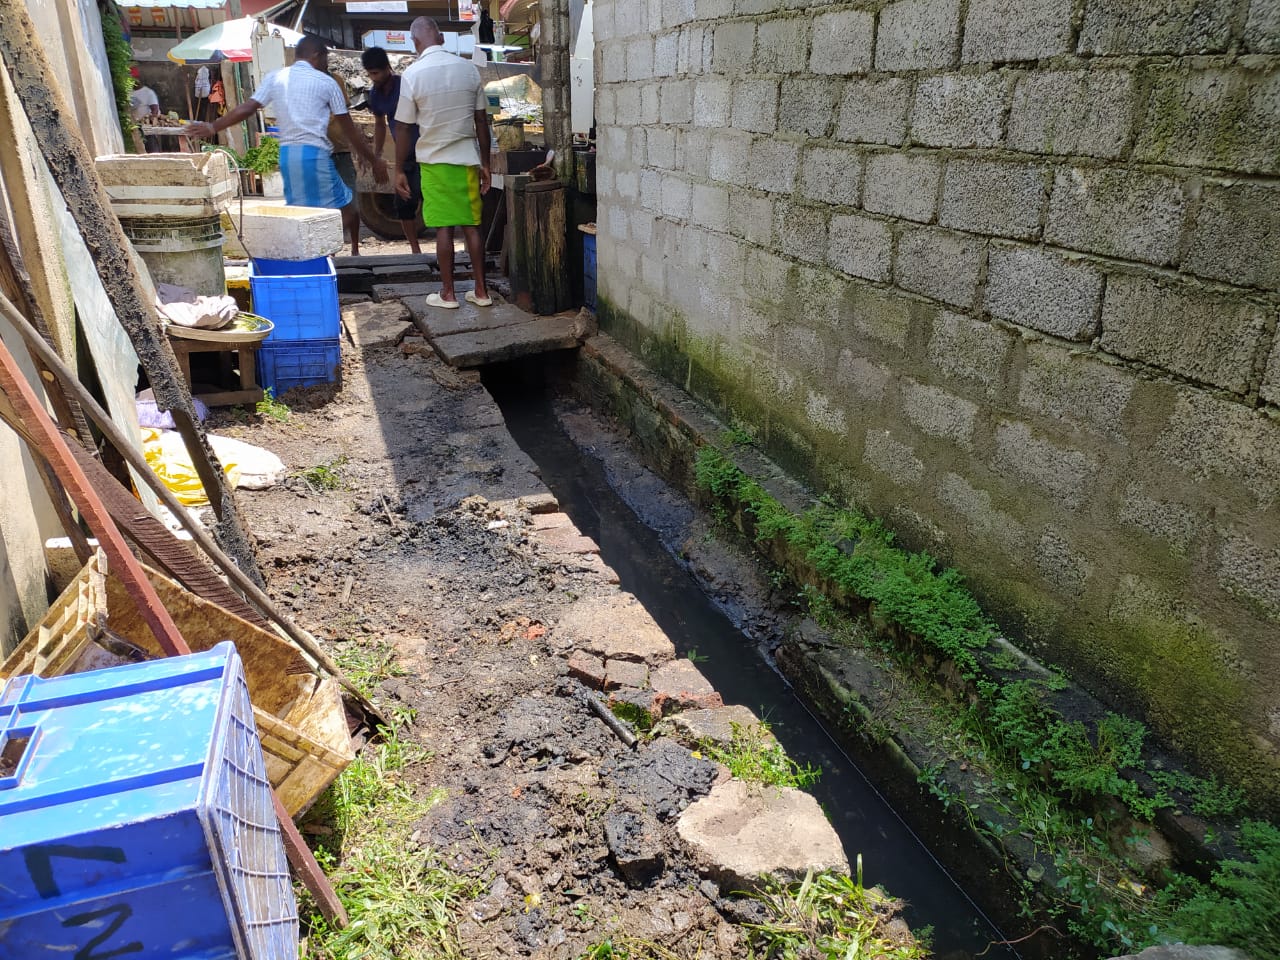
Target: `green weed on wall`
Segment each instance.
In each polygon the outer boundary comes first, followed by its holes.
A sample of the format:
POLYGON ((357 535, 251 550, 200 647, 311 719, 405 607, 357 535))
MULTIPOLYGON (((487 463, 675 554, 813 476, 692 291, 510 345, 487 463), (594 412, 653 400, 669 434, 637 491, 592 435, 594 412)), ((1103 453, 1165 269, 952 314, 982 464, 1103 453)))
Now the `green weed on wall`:
POLYGON ((116 3, 112 2, 100 6, 102 28, 107 58, 111 74, 112 84, 121 129, 127 141, 130 133, 135 126, 131 113, 131 95, 136 85, 130 72, 133 56, 131 46, 125 38, 116 3))

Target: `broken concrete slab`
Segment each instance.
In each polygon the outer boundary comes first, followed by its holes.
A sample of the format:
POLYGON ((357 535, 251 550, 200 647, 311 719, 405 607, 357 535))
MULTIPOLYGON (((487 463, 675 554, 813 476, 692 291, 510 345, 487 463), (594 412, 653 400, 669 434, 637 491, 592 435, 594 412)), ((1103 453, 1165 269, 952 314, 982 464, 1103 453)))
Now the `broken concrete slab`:
MULTIPOLYGON (((532 319, 530 315, 507 304, 496 297, 494 306, 482 308, 469 303, 463 299, 457 309, 445 309, 428 306, 425 295, 399 297, 400 301, 409 309, 416 324, 430 338, 491 329, 526 322, 532 319)), ((462 284, 458 284, 458 294, 463 297, 466 291, 462 284)))
POLYGON ((396 302, 378 303, 366 301, 346 307, 342 311, 343 323, 357 346, 363 348, 395 341, 411 326, 409 311, 401 304, 396 302))
POLYGON ((723 706, 722 697, 689 659, 676 659, 656 669, 649 680, 653 691, 654 714, 663 715, 685 709, 709 709, 723 706))
POLYGON ((643 663, 614 659, 606 663, 605 690, 615 690, 621 688, 643 689, 648 684, 648 667, 643 663))
MULTIPOLYGON (((383 301, 402 300, 413 310, 410 300, 423 300, 428 294, 441 292, 442 285, 438 278, 422 281, 404 282, 385 280, 378 276, 372 286, 373 299, 383 301)), ((475 288, 469 274, 459 275, 455 274, 455 290, 460 295, 475 288)), ((420 304, 424 309, 426 304, 420 304)))
POLYGON ((753 731, 763 745, 769 746, 776 742, 772 733, 762 726, 753 711, 741 704, 703 709, 688 710, 671 716, 663 722, 663 729, 668 730, 684 743, 694 745, 709 742, 723 746, 731 744, 734 738, 735 730, 743 732, 753 731))
POLYGON ((518 498, 519 505, 534 515, 551 514, 559 511, 559 502, 552 493, 533 494, 518 498))
POLYGON ((677 832, 701 872, 728 889, 753 889, 765 878, 802 879, 809 870, 848 872, 849 864, 839 837, 812 796, 797 789, 752 784, 734 780, 715 786, 708 796, 691 804, 677 820, 677 832))
POLYGON ((1237 949, 1220 946, 1195 946, 1179 944, 1151 946, 1136 954, 1124 955, 1113 960, 1248 960, 1246 954, 1237 949))
POLYGON ((493 329, 444 336, 434 339, 435 348, 443 360, 455 367, 469 367, 515 359, 527 355, 577 347, 580 343, 574 332, 574 319, 569 317, 547 317, 530 319, 528 315, 509 305, 495 305, 491 310, 504 309, 522 317, 525 321, 493 329))
POLYGON ((582 651, 607 658, 629 660, 657 664, 671 660, 676 653, 671 641, 634 596, 626 592, 614 595, 580 599, 568 609, 555 628, 556 633, 582 651))
POLYGON ((532 516, 531 525, 533 529, 540 531, 570 527, 574 526, 568 515, 561 512, 554 512, 532 516))
POLYGON ((547 548, 557 553, 582 555, 599 553, 599 547, 594 540, 579 533, 575 527, 567 527, 553 528, 539 532, 539 541, 547 548))

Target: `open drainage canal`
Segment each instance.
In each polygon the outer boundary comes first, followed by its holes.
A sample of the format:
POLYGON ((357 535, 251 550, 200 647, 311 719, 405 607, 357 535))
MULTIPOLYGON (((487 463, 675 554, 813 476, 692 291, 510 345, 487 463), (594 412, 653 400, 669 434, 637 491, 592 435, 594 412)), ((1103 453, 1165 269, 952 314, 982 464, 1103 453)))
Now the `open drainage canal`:
POLYGON ((1010 947, 991 945, 1006 939, 928 850, 778 672, 763 649, 740 632, 663 545, 657 533, 646 526, 610 486, 602 463, 579 449, 557 421, 549 389, 530 375, 530 369, 506 365, 485 370, 484 382, 500 406, 512 436, 539 467, 544 482, 579 529, 598 543, 602 557, 620 576, 621 588, 635 595, 671 639, 681 657, 697 649, 700 669, 729 704, 744 704, 771 722, 776 737, 795 761, 820 766, 823 775, 810 790, 826 810, 852 862, 861 853, 865 882, 882 884, 890 893, 907 901, 906 920, 914 928, 932 925, 935 954, 953 957, 1018 958, 1010 947))

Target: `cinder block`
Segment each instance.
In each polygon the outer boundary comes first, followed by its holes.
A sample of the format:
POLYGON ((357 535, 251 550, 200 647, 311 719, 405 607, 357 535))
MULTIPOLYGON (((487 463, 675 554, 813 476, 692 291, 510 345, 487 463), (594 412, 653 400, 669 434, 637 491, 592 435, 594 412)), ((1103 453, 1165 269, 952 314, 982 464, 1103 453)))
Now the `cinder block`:
POLYGON ((1167 426, 1158 439, 1157 452, 1167 463, 1180 467, 1196 479, 1225 485, 1225 489, 1244 489, 1260 504, 1273 504, 1280 495, 1280 424, 1262 412, 1235 401, 1220 398, 1189 386, 1179 393, 1167 426))
POLYGON ((1267 548, 1242 535, 1227 537, 1222 544, 1218 568, 1219 582, 1225 592, 1261 608, 1269 620, 1280 620, 1280 550, 1267 548))
POLYGON ((1013 80, 1002 73, 994 72, 976 76, 953 74, 934 76, 925 79, 918 84, 911 122, 911 136, 914 141, 930 146, 971 147, 987 147, 999 145, 1002 140, 1002 121, 1007 91, 1013 80))
POLYGON ((1032 239, 1039 236, 1042 211, 1047 191, 1048 174, 1042 165, 952 159, 947 165, 944 178, 943 196, 939 218, 941 224, 973 232, 1019 239, 1032 239))
POLYGON ((826 210, 822 207, 789 202, 777 220, 776 225, 780 250, 786 255, 812 263, 823 263, 826 257, 828 227, 826 210))
POLYGON ((898 0, 881 9, 874 67, 881 71, 895 71, 945 68, 956 65, 959 51, 960 19, 960 0, 898 0))
POLYGON ((898 287, 967 309, 973 307, 986 243, 979 238, 932 228, 925 227, 904 229, 899 238, 894 268, 894 281, 898 287))
POLYGON ((751 243, 768 244, 773 234, 774 202, 770 196, 760 196, 740 191, 730 191, 730 231, 751 243))
POLYGON ((657 35, 654 40, 652 71, 654 76, 663 78, 675 75, 677 71, 680 34, 675 30, 657 35))
POLYGON ((653 40, 649 37, 636 37, 626 42, 626 79, 633 82, 651 79, 654 75, 653 66, 653 40))
POLYGON ((1278 330, 1271 346, 1260 392, 1261 397, 1265 401, 1273 404, 1280 405, 1280 330, 1278 330))
POLYGON ((873 153, 866 162, 863 192, 863 206, 869 211, 920 222, 930 222, 934 218, 941 172, 941 161, 931 153, 895 153, 873 153))
POLYGON ((662 22, 664 26, 669 27, 685 24, 695 19, 695 0, 663 0, 662 7, 662 22))
POLYGON ((1105 362, 1098 356, 1069 349, 1052 342, 1031 342, 1025 346, 1025 361, 1018 398, 1023 407, 1062 422, 1087 426, 1118 439, 1126 408, 1133 393, 1136 377, 1130 370, 1105 362))
POLYGON ((902 385, 903 412, 908 420, 921 431, 928 436, 953 442, 967 449, 971 448, 974 428, 977 419, 978 407, 973 402, 932 385, 906 379, 902 385))
POLYGON ((732 90, 731 83, 726 77, 710 76, 699 78, 696 82, 693 113, 693 124, 702 127, 723 127, 729 125, 732 109, 732 90))
POLYGON ((594 112, 598 128, 613 124, 616 120, 616 97, 614 88, 603 85, 598 85, 595 91, 594 112))
POLYGON ((693 108, 694 82, 689 80, 668 80, 661 85, 661 94, 660 121, 665 124, 683 124, 692 122, 693 108))
POLYGON ((989 397, 999 393, 1015 338, 1012 333, 993 324, 964 315, 944 310, 934 323, 927 350, 927 359, 932 365, 952 378, 979 385, 989 397))
POLYGON ((696 183, 693 187, 692 204, 692 220, 710 229, 721 231, 728 229, 729 215, 729 192, 724 188, 696 183))
POLYGON ((954 473, 947 473, 938 486, 938 499, 965 520, 968 532, 981 544, 997 544, 1009 555, 1021 558, 1025 551, 1027 538, 1024 526, 1008 514, 993 507, 991 493, 973 486, 966 478, 954 473))
POLYGON ((920 483, 924 475, 924 464, 915 455, 912 446, 895 439, 887 430, 872 429, 867 432, 864 444, 864 462, 887 476, 898 486, 914 486, 920 483))
POLYGON ((1257 173, 1274 173, 1280 150, 1280 126, 1274 119, 1280 112, 1280 71, 1262 72, 1239 68, 1193 70, 1177 65, 1150 70, 1153 86, 1135 153, 1138 160, 1257 173))
POLYGON ((616 172, 614 180, 614 188, 616 197, 624 201, 633 201, 639 196, 639 172, 634 170, 616 172))
POLYGON ((702 129, 683 129, 678 132, 677 147, 679 161, 688 175, 696 179, 706 179, 710 177, 711 145, 717 131, 702 129))
POLYGON ((784 291, 781 305, 790 312, 794 313, 796 304, 803 304, 803 316, 805 321, 835 331, 840 330, 840 299, 843 289, 849 284, 857 282, 826 267, 825 256, 816 267, 799 263, 789 273, 790 286, 784 291))
POLYGON ((1244 43, 1247 50, 1253 53, 1280 53, 1280 0, 1251 0, 1244 35, 1244 43))
POLYGON ((603 82, 608 83, 615 83, 627 80, 626 69, 626 44, 618 41, 608 44, 602 57, 603 67, 603 82))
POLYGON ((783 325, 780 331, 780 357, 794 369, 803 371, 808 377, 819 377, 824 374, 826 366, 825 362, 826 348, 821 336, 814 330, 793 323, 783 325))
POLYGON ((660 120, 660 94, 661 86, 657 83, 649 83, 641 86, 641 103, 639 117, 639 123, 648 125, 657 124, 660 120))
POLYGON ((752 62, 755 44, 756 24, 751 21, 736 21, 723 24, 715 28, 712 44, 712 69, 717 73, 744 73, 752 62))
POLYGON ((1058 155, 1082 155, 1113 159, 1121 155, 1135 121, 1136 88, 1132 74, 1125 70, 1028 71, 1017 81, 1008 122, 1007 146, 1020 151, 1058 155))
MULTIPOLYGON (((635 85, 625 84, 608 89, 613 89, 616 103, 616 116, 626 118, 625 123, 629 125, 635 121, 630 118, 639 118, 641 114, 641 88, 635 85)), ((625 128, 613 128, 621 134, 625 134, 625 128)))
POLYGON ((747 281, 745 265, 749 247, 730 236, 718 233, 708 233, 706 239, 706 264, 715 288, 735 290, 743 288, 747 281))
POLYGON ((712 139, 712 148, 709 164, 709 174, 712 179, 727 183, 744 184, 748 182, 748 173, 752 144, 752 135, 734 130, 725 130, 716 132, 712 139))
POLYGON ((757 26, 756 59, 751 66, 753 72, 766 73, 795 74, 805 71, 809 53, 809 31, 810 21, 808 17, 792 16, 762 22, 757 26))
POLYGON ((1187 213, 1187 202, 1183 183, 1170 177, 1121 169, 1097 169, 1070 167, 1056 171, 1045 234, 1046 241, 1064 247, 1160 265, 1171 264, 1176 256, 1187 213))
POLYGON ((1160 0, 1138 4, 1130 0, 1093 0, 1086 9, 1078 46, 1079 53, 1098 55, 1212 54, 1225 52, 1230 42, 1235 5, 1221 0, 1160 0))
POLYGON ((1197 285, 1186 283, 1174 285, 1141 276, 1114 276, 1109 278, 1102 316, 1102 348, 1121 357, 1145 362, 1198 381, 1244 394, 1248 389, 1254 361, 1266 330, 1267 311, 1263 306, 1238 297, 1227 297, 1206 292, 1197 285))
POLYGON ((676 130, 670 128, 653 127, 647 131, 646 142, 647 164, 667 170, 675 169, 676 130))
POLYGON ((836 139, 856 143, 900 145, 905 141, 907 126, 907 112, 912 98, 912 86, 910 80, 894 78, 885 80, 853 79, 846 84, 836 127, 836 139))
POLYGON ((1088 497, 1092 480, 1097 473, 1098 465, 1094 457, 1082 451, 1061 446, 1034 433, 1028 424, 1010 421, 997 424, 995 464, 1020 479, 1036 485, 1060 503, 1071 508, 1079 507, 1088 497))
POLYGON ((837 363, 836 384, 863 400, 876 404, 883 400, 891 375, 888 369, 848 349, 841 351, 837 363))
POLYGON ((658 170, 646 169, 640 172, 640 202, 643 208, 655 212, 660 211, 661 201, 662 175, 658 170))
POLYGON ((808 58, 808 68, 812 73, 844 76, 867 72, 871 70, 875 23, 873 12, 860 10, 841 10, 820 14, 814 18, 811 49, 808 58))
POLYGON ((1083 555, 1073 550, 1063 531, 1049 526, 1042 533, 1032 554, 1036 568, 1043 580, 1067 596, 1077 597, 1083 594, 1089 577, 1093 571, 1093 564, 1083 555))
POLYGON ((1280 189, 1272 185, 1209 182, 1204 185, 1201 203, 1192 229, 1190 245, 1182 264, 1185 270, 1235 284, 1258 287, 1271 291, 1280 290, 1280 189))
POLYGON ((800 148, 797 144, 786 141, 760 138, 752 147, 747 183, 756 189, 779 193, 788 193, 793 190, 797 173, 800 148))
POLYGON ((811 388, 807 394, 805 406, 806 418, 810 424, 825 432, 841 437, 846 436, 848 431, 845 411, 830 397, 811 388))
POLYGON ((779 92, 779 82, 771 80, 745 79, 736 81, 733 86, 733 124, 736 128, 753 132, 772 133, 777 129, 777 112, 779 92))
POLYGON ((862 165, 861 155, 852 149, 837 147, 816 146, 805 149, 800 167, 800 180, 797 191, 800 195, 813 200, 823 200, 833 204, 854 207, 858 206, 862 165))
POLYGON ((1148 492, 1140 484, 1132 483, 1126 489, 1119 516, 1121 523, 1139 529, 1169 545, 1180 555, 1186 555, 1201 527, 1201 522, 1198 512, 1184 505, 1148 492))
POLYGON ((897 291, 879 288, 853 281, 847 289, 840 305, 841 327, 850 327, 863 337, 867 337, 900 352, 906 350, 911 334, 913 303, 911 299, 897 291))
POLYGON ((816 138, 825 137, 835 117, 835 103, 840 90, 834 81, 808 78, 789 78, 782 81, 777 128, 783 132, 801 133, 816 138))
POLYGON ((965 25, 962 61, 966 63, 1001 62, 1033 60, 1067 52, 1070 46, 1073 0, 970 0, 965 25))
POLYGON ((988 271, 985 306, 992 316, 1070 340, 1089 341, 1096 335, 1103 282, 1101 273, 1091 265, 1040 248, 1017 246, 993 245, 988 253, 988 271))
POLYGON ((832 216, 830 227, 827 261, 831 266, 851 276, 878 281, 886 281, 891 277, 892 235, 887 221, 860 214, 832 216))

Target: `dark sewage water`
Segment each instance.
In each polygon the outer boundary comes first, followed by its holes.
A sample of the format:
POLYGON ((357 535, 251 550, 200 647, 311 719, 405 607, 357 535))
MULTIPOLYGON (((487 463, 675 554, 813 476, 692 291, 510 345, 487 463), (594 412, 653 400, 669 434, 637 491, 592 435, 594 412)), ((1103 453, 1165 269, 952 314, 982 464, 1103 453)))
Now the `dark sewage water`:
POLYGON ((506 365, 485 371, 484 382, 500 406, 513 437, 539 467, 543 481, 578 528, 600 546, 602 559, 619 574, 621 588, 635 595, 670 638, 681 656, 697 650, 699 667, 729 704, 742 704, 767 717, 778 740, 797 763, 819 765, 823 774, 810 790, 828 814, 852 864, 860 853, 865 883, 880 885, 907 903, 906 920, 915 929, 931 926, 935 955, 949 958, 982 957, 1003 960, 1020 956, 1010 947, 997 944, 1007 939, 947 871, 803 702, 758 644, 747 638, 701 589, 696 581, 610 485, 602 462, 580 450, 555 417, 552 392, 525 368, 506 365))

